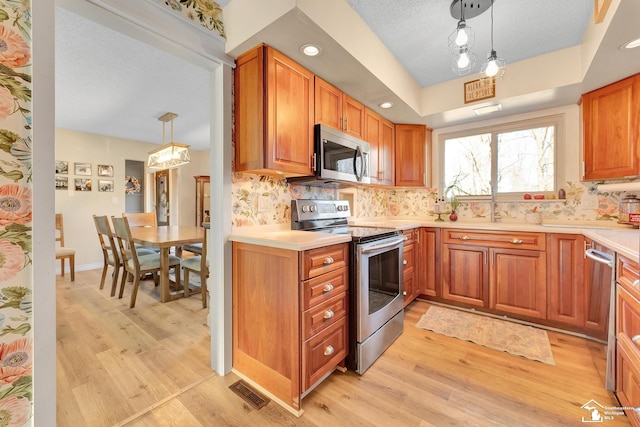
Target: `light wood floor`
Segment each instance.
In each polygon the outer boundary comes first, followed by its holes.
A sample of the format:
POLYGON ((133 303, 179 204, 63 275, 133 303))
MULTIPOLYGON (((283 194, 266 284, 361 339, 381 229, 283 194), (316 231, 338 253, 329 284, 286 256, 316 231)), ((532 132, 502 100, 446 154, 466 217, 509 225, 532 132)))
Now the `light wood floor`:
MULTIPOLYGON (((550 366, 433 333, 414 326, 429 305, 424 302, 413 302, 406 311, 404 333, 364 375, 336 372, 303 400, 305 412, 301 418, 296 418, 272 402, 260 410, 254 410, 227 388, 238 379, 233 373, 221 378, 209 368, 209 339, 206 318, 199 296, 160 304, 152 281, 142 282, 135 309, 128 309, 129 288, 122 300, 109 297, 108 289, 98 290, 99 275, 99 270, 76 273, 76 282, 57 277, 57 422, 58 426, 240 426, 288 425, 311 426, 578 426, 589 413, 580 407, 592 398, 604 406, 620 406, 615 397, 604 389, 605 361, 604 347, 600 344, 555 332, 548 332, 557 366, 550 366)), ((605 426, 629 426, 624 416, 604 421, 605 426)))

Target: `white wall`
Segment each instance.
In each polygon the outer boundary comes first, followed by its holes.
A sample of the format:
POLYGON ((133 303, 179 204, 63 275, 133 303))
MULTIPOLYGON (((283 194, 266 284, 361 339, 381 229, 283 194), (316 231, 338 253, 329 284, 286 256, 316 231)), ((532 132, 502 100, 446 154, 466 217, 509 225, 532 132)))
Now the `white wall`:
MULTIPOLYGON (((56 160, 69 161, 69 190, 55 190, 55 204, 56 212, 64 213, 65 245, 76 249, 76 270, 84 270, 102 267, 102 257, 92 217, 93 214, 121 216, 125 209, 125 160, 138 160, 146 163, 148 152, 158 146, 154 144, 62 129, 56 129, 55 138, 55 152, 56 160), (85 177, 75 176, 74 171, 74 162, 91 163, 93 175, 85 177), (73 181, 76 177, 92 179, 92 190, 85 192, 74 191, 73 181), (97 177, 97 164, 114 165, 114 177, 97 177), (98 179, 114 179, 114 192, 98 192, 98 179)), ((207 175, 209 151, 192 151, 191 150, 192 163, 173 170, 171 175, 172 187, 172 224, 193 224, 195 216, 195 192, 194 175, 207 175)), ((152 195, 153 171, 148 171, 147 180, 148 200, 153 200, 152 195)), ((148 211, 155 209, 151 203, 144 209, 148 211)))

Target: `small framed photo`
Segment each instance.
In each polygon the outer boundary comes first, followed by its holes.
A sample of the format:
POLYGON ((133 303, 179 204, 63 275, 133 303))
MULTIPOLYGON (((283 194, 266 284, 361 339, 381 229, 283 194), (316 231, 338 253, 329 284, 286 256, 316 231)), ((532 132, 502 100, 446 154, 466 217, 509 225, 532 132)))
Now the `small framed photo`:
POLYGON ((66 161, 55 161, 55 173, 58 174, 68 174, 68 162, 66 161))
POLYGON ((75 190, 78 191, 91 191, 92 189, 92 180, 89 178, 75 178, 75 190))
POLYGON ((495 78, 491 78, 490 84, 483 85, 480 79, 467 82, 464 83, 464 104, 477 101, 495 97, 495 78))
POLYGON ((92 175, 92 171, 91 164, 89 163, 77 163, 76 161, 75 166, 75 175, 91 176, 92 175))
POLYGON ((98 167, 98 176, 107 177, 113 177, 114 175, 113 165, 103 165, 99 164, 98 167))
POLYGON ((98 182, 98 191, 101 192, 113 192, 114 190, 114 182, 113 180, 99 179, 98 182))
POLYGON ((68 188, 68 177, 64 177, 56 176, 55 179, 55 186, 56 190, 67 190, 68 188))

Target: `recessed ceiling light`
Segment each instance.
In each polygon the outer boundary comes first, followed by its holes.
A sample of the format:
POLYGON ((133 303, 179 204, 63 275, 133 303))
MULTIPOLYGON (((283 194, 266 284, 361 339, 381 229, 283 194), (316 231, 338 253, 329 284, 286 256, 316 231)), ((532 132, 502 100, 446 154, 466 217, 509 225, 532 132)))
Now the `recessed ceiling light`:
POLYGON ((387 109, 391 108, 393 105, 393 103, 391 102, 382 102, 379 106, 380 108, 387 109))
POLYGON ((304 54, 311 57, 319 55, 322 51, 321 48, 312 44, 306 44, 302 46, 301 45, 300 51, 304 54))
POLYGON ((494 104, 496 105, 491 105, 474 109, 474 113, 477 115, 483 115, 503 110, 502 109, 502 105, 500 104, 494 104))
POLYGON ((630 49, 640 47, 640 38, 638 38, 627 42, 620 46, 620 49, 630 49))

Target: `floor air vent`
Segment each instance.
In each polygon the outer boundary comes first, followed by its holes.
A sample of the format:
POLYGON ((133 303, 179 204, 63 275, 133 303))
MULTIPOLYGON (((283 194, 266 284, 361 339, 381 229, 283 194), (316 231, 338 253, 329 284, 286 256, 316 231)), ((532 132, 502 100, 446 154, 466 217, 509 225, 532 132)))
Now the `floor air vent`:
POLYGON ((240 380, 228 387, 237 394, 253 407, 256 409, 260 409, 264 406, 268 404, 270 400, 260 394, 253 389, 243 381, 240 380))

